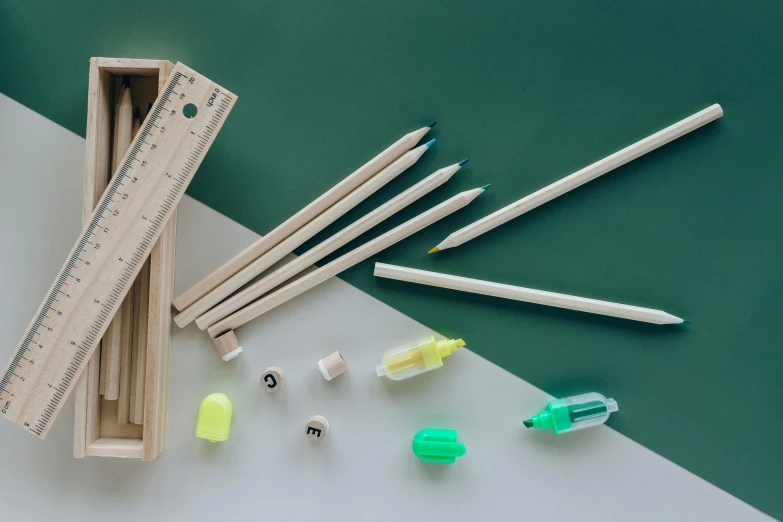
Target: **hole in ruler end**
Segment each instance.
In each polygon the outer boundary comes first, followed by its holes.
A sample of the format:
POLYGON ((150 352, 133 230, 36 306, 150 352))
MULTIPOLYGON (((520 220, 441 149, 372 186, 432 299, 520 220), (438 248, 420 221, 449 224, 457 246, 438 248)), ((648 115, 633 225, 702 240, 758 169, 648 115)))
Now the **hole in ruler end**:
POLYGON ((182 114, 186 117, 190 119, 196 116, 198 112, 196 105, 192 104, 193 103, 189 103, 184 106, 182 114))

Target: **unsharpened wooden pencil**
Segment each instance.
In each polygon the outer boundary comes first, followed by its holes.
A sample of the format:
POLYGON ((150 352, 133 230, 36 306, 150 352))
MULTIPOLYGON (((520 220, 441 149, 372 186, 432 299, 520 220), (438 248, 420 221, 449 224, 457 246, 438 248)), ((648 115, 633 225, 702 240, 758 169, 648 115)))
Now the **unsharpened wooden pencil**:
POLYGON ((173 304, 179 310, 184 310, 213 289, 310 221, 415 146, 437 122, 405 135, 317 199, 243 251, 179 296, 174 299, 173 304))
MULTIPOLYGON (((123 358, 122 348, 130 330, 126 328, 123 334, 123 320, 127 317, 132 317, 132 308, 133 298, 127 296, 109 325, 103 339, 106 355, 104 397, 108 400, 118 400, 120 395, 121 369, 121 362, 123 358), (126 309, 130 306, 131 313, 126 309)), ((113 156, 112 175, 116 170, 119 163, 127 152, 132 140, 133 118, 133 108, 131 96, 129 79, 126 75, 123 79, 121 94, 115 110, 115 149, 116 155, 113 156)))
POLYGON ((208 328, 208 332, 213 339, 226 332, 234 329, 295 297, 390 246, 402 240, 435 222, 466 206, 483 192, 489 185, 460 193, 378 237, 294 281, 274 292, 243 308, 208 328))
POLYGON ((376 277, 384 278, 502 298, 590 313, 662 325, 667 324, 680 324, 688 322, 664 311, 585 298, 516 286, 409 268, 381 263, 376 263, 374 273, 376 277))
POLYGON ((438 170, 387 202, 309 250, 218 305, 196 319, 197 326, 203 330, 282 284, 346 244, 445 183, 469 160, 465 160, 438 170))
POLYGON ((301 228, 279 243, 205 295, 174 318, 175 323, 182 328, 209 310, 277 262, 356 206, 417 162, 420 158, 434 143, 434 139, 405 153, 385 168, 355 189, 301 228))
POLYGON ((428 253, 432 253, 459 246, 549 201, 635 159, 717 119, 724 115, 720 105, 715 104, 605 158, 483 218, 451 234, 428 253))

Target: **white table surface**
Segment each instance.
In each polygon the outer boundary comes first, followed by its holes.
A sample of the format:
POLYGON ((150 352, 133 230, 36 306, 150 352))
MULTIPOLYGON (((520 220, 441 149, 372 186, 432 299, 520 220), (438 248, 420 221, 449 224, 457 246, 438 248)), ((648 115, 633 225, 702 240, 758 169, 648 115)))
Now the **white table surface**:
MULTIPOLYGON (((152 464, 134 460, 90 457, 79 461, 72 457, 73 401, 69 400, 43 443, 9 423, 0 421, 0 489, 3 499, 1 520, 46 520, 58 515, 64 520, 327 520, 605 520, 769 520, 760 512, 605 426, 561 436, 522 427, 521 421, 545 406, 548 395, 464 348, 452 355, 441 370, 400 383, 377 378, 373 369, 386 349, 427 336, 431 330, 335 278, 237 330, 245 352, 227 364, 218 358, 207 335, 194 326, 173 332, 167 450, 152 464), (468 452, 453 465, 422 463, 411 452, 411 439, 418 430, 429 427, 456 429, 468 452), (228 442, 211 444, 194 436, 197 407, 206 394, 219 391, 230 396, 235 413, 228 442), (332 382, 324 381, 316 367, 318 359, 340 349, 350 369, 332 382), (320 443, 308 443, 303 435, 305 421, 314 414, 326 416, 332 428, 320 443), (262 391, 258 376, 272 364, 285 370, 285 388, 275 395, 262 391)), ((0 289, 0 363, 5 364, 80 231, 84 140, 0 94, 0 289)), ((258 236, 186 196, 179 208, 175 292, 181 292, 258 236)))

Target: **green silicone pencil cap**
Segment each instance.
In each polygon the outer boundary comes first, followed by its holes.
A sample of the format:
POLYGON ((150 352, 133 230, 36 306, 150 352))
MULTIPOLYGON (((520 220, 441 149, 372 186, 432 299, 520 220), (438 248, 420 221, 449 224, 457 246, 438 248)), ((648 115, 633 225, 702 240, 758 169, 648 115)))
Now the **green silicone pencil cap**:
POLYGON ((431 462, 452 463, 456 463, 456 458, 464 455, 466 451, 464 445, 457 441, 457 434, 456 430, 435 429, 423 429, 416 434, 413 439, 412 448, 415 455, 423 461, 431 462))

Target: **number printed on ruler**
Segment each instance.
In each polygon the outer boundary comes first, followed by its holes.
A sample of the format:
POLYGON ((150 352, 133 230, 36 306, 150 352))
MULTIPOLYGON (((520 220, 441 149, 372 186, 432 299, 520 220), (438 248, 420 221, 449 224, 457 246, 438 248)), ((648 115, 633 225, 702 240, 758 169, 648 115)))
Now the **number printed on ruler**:
POLYGON ((44 437, 127 292, 235 102, 236 96, 178 62, 96 208, 0 378, 0 414, 40 438, 44 437))

